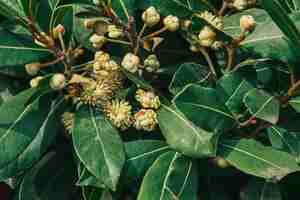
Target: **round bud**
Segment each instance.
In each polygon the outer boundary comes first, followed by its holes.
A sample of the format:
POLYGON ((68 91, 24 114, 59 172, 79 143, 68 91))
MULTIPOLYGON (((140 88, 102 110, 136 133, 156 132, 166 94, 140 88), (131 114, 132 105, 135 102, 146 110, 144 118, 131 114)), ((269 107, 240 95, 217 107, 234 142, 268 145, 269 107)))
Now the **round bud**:
POLYGON ((221 157, 217 157, 214 159, 214 162, 218 167, 223 168, 227 168, 231 166, 230 163, 223 158, 221 157))
POLYGON ((107 53, 103 51, 98 51, 96 52, 94 58, 95 56, 95 61, 99 62, 100 63, 104 63, 109 61, 110 59, 110 55, 107 53))
POLYGON ((240 19, 240 27, 242 31, 251 31, 255 28, 256 24, 256 22, 253 16, 249 15, 243 15, 240 19))
POLYGON ((195 52, 195 53, 200 51, 199 47, 195 46, 196 45, 191 45, 190 47, 190 51, 195 52))
POLYGON ((115 25, 109 25, 107 30, 108 32, 108 36, 111 38, 119 38, 123 36, 123 32, 120 28, 119 30, 115 25))
POLYGON ((205 26, 200 32, 198 36, 199 44, 202 46, 207 47, 211 47, 215 41, 216 37, 216 33, 208 26, 205 26))
POLYGON ((41 76, 37 76, 39 77, 36 77, 32 79, 31 78, 30 85, 32 88, 33 88, 38 86, 40 81, 44 78, 41 76))
POLYGON ((94 34, 89 38, 91 39, 89 39, 92 44, 94 48, 100 48, 105 44, 107 40, 106 37, 105 37, 101 35, 94 34))
POLYGON ((62 36, 65 32, 65 29, 63 25, 60 24, 56 26, 53 30, 53 36, 55 39, 59 38, 60 33, 62 36))
POLYGON ((160 15, 157 11, 153 6, 149 7, 148 9, 144 11, 142 15, 142 19, 147 26, 151 27, 157 24, 158 22, 159 24, 160 19, 160 15))
POLYGON ((144 66, 146 70, 147 71, 151 73, 152 72, 153 72, 157 71, 160 67, 160 63, 156 55, 152 54, 153 55, 150 55, 146 58, 144 62, 144 66))
POLYGON ((248 6, 248 0, 234 0, 232 6, 236 9, 240 11, 246 9, 248 6))
POLYGON ((138 70, 139 65, 140 67, 140 58, 137 56, 131 53, 129 53, 125 55, 121 64, 123 68, 124 67, 127 70, 132 73, 136 73, 138 70))
POLYGON ((34 63, 26 64, 25 67, 26 72, 30 75, 33 76, 37 75, 38 71, 39 73, 41 63, 38 62, 34 63))
POLYGON ((50 80, 50 87, 54 90, 59 90, 63 89, 66 85, 66 79, 64 75, 65 74, 58 73, 54 75, 50 80))
POLYGON ((180 26, 179 18, 175 16, 171 15, 170 15, 166 17, 165 17, 163 22, 165 27, 170 31, 173 32, 178 30, 180 26))

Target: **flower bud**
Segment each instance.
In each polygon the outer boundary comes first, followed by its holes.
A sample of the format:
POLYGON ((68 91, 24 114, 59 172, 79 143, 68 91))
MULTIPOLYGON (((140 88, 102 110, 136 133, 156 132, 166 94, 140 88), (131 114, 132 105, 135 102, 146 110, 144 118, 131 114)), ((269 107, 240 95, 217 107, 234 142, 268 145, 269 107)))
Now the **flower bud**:
POLYGON ((59 38, 60 33, 62 36, 65 32, 65 29, 63 25, 60 24, 56 26, 53 30, 53 36, 55 39, 59 38))
POLYGON ((160 63, 156 55, 152 54, 154 55, 149 55, 144 62, 144 66, 146 70, 147 71, 151 73, 152 72, 153 72, 157 71, 160 67, 160 63))
POLYGON ((232 6, 233 7, 238 10, 240 11, 245 9, 256 4, 256 0, 234 0, 232 6))
POLYGON ((33 76, 37 75, 40 69, 41 63, 37 62, 35 63, 26 64, 25 67, 26 72, 30 75, 33 76))
POLYGON ((181 23, 183 24, 181 25, 183 30, 188 30, 192 25, 192 21, 190 20, 185 20, 181 23))
POLYGON ((59 90, 63 89, 66 85, 66 79, 64 75, 65 74, 56 73, 58 74, 53 75, 53 76, 50 80, 50 87, 54 90, 59 90))
POLYGON ((119 69, 120 67, 118 63, 113 60, 111 60, 109 61, 104 63, 103 68, 108 71, 114 71, 119 69))
POLYGON ((146 10, 144 11, 142 15, 142 19, 146 25, 150 27, 155 26, 158 22, 159 24, 160 19, 160 15, 157 11, 152 5, 151 7, 150 7, 146 10))
POLYGON ((37 76, 39 77, 36 77, 32 79, 31 78, 30 85, 32 88, 38 87, 39 83, 43 78, 42 76, 37 76))
POLYGON ((163 21, 163 22, 165 26, 169 31, 173 32, 178 30, 180 26, 179 19, 178 17, 172 15, 168 15, 170 16, 165 17, 163 21))
POLYGON ((92 44, 94 48, 100 48, 105 44, 107 40, 106 37, 105 37, 101 35, 94 34, 89 38, 91 39, 89 39, 92 44))
POLYGON ((231 166, 230 163, 223 158, 221 157, 216 157, 213 161, 218 167, 223 168, 227 168, 231 166))
POLYGON ((157 116, 156 112, 150 109, 142 109, 134 115, 135 122, 134 123, 134 127, 138 130, 153 131, 155 128, 158 122, 157 120, 157 116))
POLYGON ((240 27, 242 31, 251 31, 255 28, 256 24, 256 22, 253 16, 249 15, 243 15, 240 19, 240 27))
POLYGON ((94 57, 96 62, 103 63, 108 62, 110 59, 110 55, 107 53, 103 51, 98 51, 96 52, 94 57))
POLYGON ((205 26, 200 32, 198 36, 199 42, 200 45, 206 47, 210 47, 214 43, 216 38, 216 34, 209 26, 205 26))
POLYGON ((85 28, 87 29, 91 29, 95 27, 94 26, 97 21, 96 19, 85 19, 83 23, 85 28))
POLYGON ((149 108, 158 109, 160 106, 161 105, 159 97, 152 92, 150 91, 145 91, 141 89, 138 89, 135 97, 137 101, 141 104, 143 108, 149 108))
POLYGON ((200 51, 199 47, 194 45, 191 45, 190 47, 190 51, 195 52, 195 53, 200 51))
POLYGON ((137 56, 131 53, 129 53, 125 55, 121 64, 123 68, 124 67, 127 70, 132 73, 136 73, 138 70, 139 65, 140 67, 140 58, 137 56))
POLYGON ((120 28, 119 30, 115 25, 109 25, 108 28, 108 36, 111 38, 119 38, 123 36, 123 32, 120 28))
POLYGON ((101 0, 93 0, 93 2, 96 6, 100 6, 101 4, 101 0))

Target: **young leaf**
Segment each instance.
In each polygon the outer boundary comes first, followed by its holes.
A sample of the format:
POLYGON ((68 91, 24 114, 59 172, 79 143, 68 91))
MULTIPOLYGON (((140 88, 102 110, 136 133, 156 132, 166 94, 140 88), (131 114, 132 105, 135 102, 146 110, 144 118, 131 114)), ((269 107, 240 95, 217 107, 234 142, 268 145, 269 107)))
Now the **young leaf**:
POLYGON ((192 122, 187 119, 182 113, 172 106, 162 105, 162 107, 158 113, 158 120, 159 126, 163 134, 166 139, 168 144, 174 149, 188 156, 200 158, 204 157, 213 156, 216 154, 216 148, 219 136, 218 134, 211 132, 206 131, 198 127, 192 122))
POLYGON ((72 134, 73 138, 73 144, 77 155, 81 161, 90 172, 100 180, 108 187, 113 190, 115 190, 125 161, 125 155, 122 142, 117 130, 106 120, 101 112, 91 107, 83 106, 76 112, 74 129, 72 134))
POLYGON ((63 111, 63 106, 65 106, 64 102, 64 98, 60 97, 53 102, 47 115, 43 120, 43 122, 39 128, 38 132, 32 140, 16 158, 8 164, 2 168, 0 168, 0 181, 16 175, 20 172, 30 167, 34 163, 38 161, 38 160, 45 152, 52 143, 55 138, 57 134, 60 123, 57 119, 60 117, 63 111))
POLYGON ((289 174, 300 170, 300 169, 295 159, 288 153, 276 150, 270 147, 263 146, 262 144, 254 140, 250 139, 235 140, 228 140, 220 142, 219 148, 219 152, 220 156, 224 157, 228 162, 240 170, 248 174, 255 176, 269 179, 280 180, 284 177, 289 174))
POLYGON ((188 86, 175 97, 173 101, 178 109, 190 120, 194 123, 201 128, 212 131, 224 129, 232 127, 235 121, 234 117, 232 115, 224 106, 221 99, 220 100, 215 89, 207 88, 198 85, 192 84, 188 86))
POLYGON ((205 86, 209 85, 209 78, 210 74, 207 67, 199 64, 193 63, 183 63, 175 73, 169 87, 169 90, 174 94, 176 94, 180 92, 183 88, 189 84, 193 83, 205 86))
POLYGON ((49 110, 50 110, 48 97, 44 98, 37 97, 33 102, 29 103, 30 100, 35 93, 37 89, 28 89, 19 94, 8 101, 2 104, 0 108, 0 124, 1 122, 0 131, 0 169, 5 170, 4 168, 16 160, 22 154, 27 150, 27 148, 37 136, 44 123, 47 118, 49 110))
POLYGON ((39 199, 48 200, 58 199, 71 200, 75 198, 76 192, 76 188, 74 184, 75 174, 75 169, 74 164, 71 159, 66 159, 66 156, 70 156, 70 153, 62 152, 53 152, 53 151, 43 156, 45 157, 27 173, 24 178, 20 186, 19 193, 19 200, 41 200, 39 199))
POLYGON ((255 178, 252 178, 241 193, 241 200, 253 200, 257 199, 262 200, 282 200, 282 197, 279 184, 278 183, 274 183, 267 180, 255 178))
POLYGON ((162 155, 158 158, 147 172, 142 183, 137 199, 138 200, 165 200, 172 199, 193 200, 197 200, 197 170, 196 163, 184 156, 178 153, 173 152, 169 152, 162 155))
POLYGON ((127 179, 138 179, 143 177, 147 170, 152 164, 156 159, 157 157, 166 152, 170 150, 170 148, 165 142, 156 140, 139 140, 137 141, 136 141, 125 143, 125 150, 127 159, 126 162, 125 169, 124 169, 126 176, 127 179))
POLYGON ((255 117, 264 120, 273 124, 276 124, 278 120, 279 116, 280 105, 278 100, 273 96, 271 96, 268 94, 262 91, 257 89, 253 89, 247 93, 243 100, 249 111, 252 115, 252 117, 255 117))
POLYGON ((267 129, 268 135, 268 136, 273 147, 278 149, 287 151, 289 153, 294 156, 298 163, 300 160, 300 147, 299 138, 297 135, 297 134, 289 132, 286 130, 282 128, 275 126, 273 126, 267 129))
POLYGON ((14 66, 19 65, 24 65, 33 62, 37 62, 41 59, 46 57, 50 55, 50 52, 46 49, 40 47, 36 45, 31 41, 29 37, 18 35, 13 34, 5 30, 0 30, 0 67, 14 66))

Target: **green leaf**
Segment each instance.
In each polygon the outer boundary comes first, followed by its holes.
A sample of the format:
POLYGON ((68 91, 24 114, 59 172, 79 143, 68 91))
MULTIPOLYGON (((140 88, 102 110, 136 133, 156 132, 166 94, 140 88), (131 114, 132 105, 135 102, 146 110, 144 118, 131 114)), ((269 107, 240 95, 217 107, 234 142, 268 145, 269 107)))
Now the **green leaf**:
POLYGON ((289 17, 287 12, 285 12, 285 11, 277 0, 272 1, 266 0, 260 0, 261 3, 264 9, 266 10, 277 25, 282 31, 289 39, 290 40, 292 45, 298 50, 300 49, 300 33, 296 26, 295 25, 289 17))
POLYGON ((101 188, 105 188, 105 186, 101 180, 100 180, 96 177, 90 172, 88 170, 84 165, 83 163, 79 162, 78 167, 78 179, 76 183, 77 186, 81 186, 82 187, 87 186, 101 188))
MULTIPOLYGON (((232 37, 236 37, 240 34, 241 28, 240 30, 239 20, 242 15, 252 15, 255 19, 257 21, 257 25, 254 31, 244 40, 240 43, 241 47, 244 47, 259 55, 263 57, 268 57, 272 58, 279 59, 286 62, 292 61, 293 62, 297 60, 298 53, 294 51, 291 43, 284 34, 272 20, 266 11, 262 9, 258 9, 250 9, 243 12, 232 15, 224 18, 225 24, 224 32, 232 36, 232 37)), ((300 27, 298 22, 296 27, 300 27)))
POLYGON ((125 143, 125 147, 126 157, 127 158, 125 168, 124 170, 126 175, 126 179, 135 180, 143 177, 147 170, 152 164, 156 159, 157 157, 166 152, 171 149, 170 148, 165 142, 156 140, 139 140, 137 141, 129 142, 125 143))
POLYGON ((113 198, 111 194, 108 190, 102 190, 98 188, 94 188, 90 187, 87 188, 85 187, 82 188, 83 192, 82 191, 84 200, 113 200, 113 198))
POLYGON ((173 152, 169 152, 162 155, 158 158, 147 172, 142 183, 137 199, 138 200, 166 200, 170 199, 193 200, 197 200, 197 172, 196 163, 184 156, 178 153, 173 152))
POLYGON ((5 30, 0 30, 0 67, 6 67, 10 66, 10 67, 18 65, 24 65, 28 63, 34 62, 38 62, 41 59, 46 57, 50 55, 50 54, 49 50, 40 47, 36 45, 31 41, 30 42, 30 38, 24 36, 13 34, 5 30))
POLYGON ((182 113, 172 106, 170 107, 166 105, 162 105, 162 107, 158 113, 158 120, 159 126, 163 134, 166 139, 168 144, 174 149, 188 156, 200 158, 204 157, 213 156, 216 154, 216 148, 219 136, 218 134, 211 132, 206 131, 198 127, 192 122, 187 119, 182 113))
POLYGON ((273 96, 271 96, 268 94, 262 91, 257 89, 253 89, 245 95, 244 100, 243 100, 245 104, 252 116, 260 119, 264 120, 273 124, 276 124, 279 118, 280 105, 278 100, 273 96))
POLYGON ((286 130, 282 128, 275 126, 273 126, 267 129, 268 135, 268 136, 273 147, 274 147, 281 150, 285 150, 289 153, 294 156, 297 162, 299 162, 300 160, 300 147, 299 138, 296 133, 289 132, 286 130))
POLYGON ((60 199, 69 200, 73 199, 76 194, 76 188, 74 184, 75 173, 75 169, 74 164, 70 158, 71 154, 64 152, 53 152, 53 151, 43 156, 45 157, 27 173, 24 178, 20 186, 19 192, 19 196, 18 200, 47 200, 60 199))
POLYGON ((94 109, 95 108, 89 107, 84 106, 80 107, 75 116, 75 124, 72 136, 73 136, 73 143, 76 153, 80 160, 90 172, 104 183, 108 187, 113 190, 115 190, 125 161, 125 155, 122 142, 117 130, 104 118, 103 113, 94 109))
POLYGON ((282 198, 279 184, 278 183, 274 183, 267 180, 255 178, 252 178, 241 193, 241 200, 267 200, 282 200, 282 198))
POLYGON ((225 74, 222 78, 218 80, 217 84, 218 88, 218 91, 224 93, 224 97, 226 101, 225 104, 231 112, 236 113, 238 113, 237 114, 242 112, 243 102, 243 98, 247 92, 254 88, 253 87, 246 79, 242 78, 239 74, 235 73, 227 73, 229 74, 225 74))
POLYGON ((210 1, 204 0, 188 0, 190 1, 182 0, 167 0, 169 1, 163 0, 151 0, 151 4, 158 9, 161 14, 165 16, 169 15, 173 15, 177 16, 181 18, 186 18, 192 15, 193 13, 201 11, 208 10, 212 7, 209 2, 210 1))
POLYGON ((202 87, 198 85, 192 84, 188 86, 174 98, 174 102, 177 108, 191 121, 201 128, 212 131, 225 129, 226 128, 231 128, 234 124, 235 120, 231 113, 224 107, 223 100, 219 98, 215 89, 202 87))
POLYGON ((176 94, 180 92, 183 88, 189 84, 193 83, 205 86, 209 85, 209 78, 210 74, 207 67, 199 64, 193 63, 183 63, 175 73, 169 87, 169 90, 174 94, 176 94))
POLYGON ((300 96, 298 97, 292 98, 289 102, 290 105, 294 108, 297 113, 300 113, 300 96))
POLYGON ((122 21, 127 23, 128 21, 127 14, 126 14, 127 12, 129 16, 134 16, 135 6, 135 1, 137 0, 114 0, 112 1, 111 2, 112 5, 111 5, 113 9, 117 15, 122 21))
POLYGON ((24 12, 23 12, 21 7, 18 1, 19 0, 1 0, 0 3, 0 14, 1 14, 7 18, 10 19, 15 19, 15 20, 19 18, 24 16, 24 12))
POLYGON ((270 179, 280 180, 287 175, 294 172, 299 171, 299 167, 295 159, 288 153, 276 150, 270 147, 263 146, 262 144, 254 140, 250 139, 235 140, 228 140, 220 142, 219 149, 219 154, 225 159, 238 169, 248 174, 259 177, 270 179))
POLYGON ((16 160, 20 154, 24 153, 32 141, 38 134, 46 118, 49 111, 49 102, 48 98, 37 98, 32 102, 28 104, 29 101, 35 93, 37 89, 30 89, 24 91, 3 104, 0 108, 0 124, 1 122, 0 131, 0 158, 1 156, 0 165, 0 169, 2 169, 12 162, 16 160))
MULTIPOLYGON (((45 153, 54 140, 58 132, 58 128, 60 127, 60 122, 57 120, 61 115, 63 111, 63 106, 65 106, 64 102, 64 98, 60 97, 53 102, 50 109, 45 117, 40 119, 44 121, 40 126, 36 134, 30 143, 26 146, 25 146, 21 153, 18 154, 17 157, 5 166, 0 169, 0 180, 4 180, 8 178, 16 175, 20 172, 32 166, 32 164, 38 161, 41 156, 45 153)), ((46 108, 41 108, 44 110, 46 108)), ((15 137, 19 137, 18 135, 15 137)), ((34 122, 29 122, 32 123, 34 122)))

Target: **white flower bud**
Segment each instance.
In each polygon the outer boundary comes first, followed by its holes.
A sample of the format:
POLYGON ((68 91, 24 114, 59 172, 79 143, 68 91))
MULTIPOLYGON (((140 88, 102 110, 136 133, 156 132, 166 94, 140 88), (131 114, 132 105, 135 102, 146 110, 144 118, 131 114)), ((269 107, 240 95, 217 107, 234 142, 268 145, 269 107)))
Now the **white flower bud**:
POLYGON ((200 32, 198 36, 199 42, 200 45, 206 47, 210 47, 214 43, 216 38, 216 34, 209 26, 205 26, 200 32))
POLYGON ((41 63, 37 62, 35 63, 26 64, 25 67, 26 72, 30 75, 33 76, 37 75, 37 73, 38 73, 40 69, 41 63))
POLYGON ((135 96, 136 100, 141 104, 143 108, 149 108, 158 109, 160 106, 161 105, 159 97, 152 92, 150 91, 145 91, 141 89, 138 89, 135 96))
POLYGON ((94 48, 100 48, 105 44, 107 40, 106 37, 105 37, 101 35, 94 34, 89 38, 91 39, 89 39, 92 44, 94 48))
POLYGON ((153 55, 150 55, 146 58, 144 62, 144 66, 146 70, 147 71, 151 73, 152 72, 153 72, 157 71, 160 67, 160 63, 156 55, 152 54, 153 55))
POLYGON ((93 0, 93 2, 96 6, 100 6, 101 4, 101 0, 93 0))
POLYGON ((163 22, 165 26, 169 31, 173 32, 178 30, 180 26, 179 18, 175 16, 171 15, 170 15, 166 17, 165 17, 163 21, 163 22))
POLYGON ((132 73, 136 73, 137 72, 140 65, 140 58, 137 56, 131 53, 129 53, 125 55, 121 64, 123 68, 124 67, 127 70, 132 73))
POLYGON ((134 115, 135 123, 134 122, 134 127, 138 130, 153 131, 155 128, 158 122, 157 120, 157 116, 156 112, 150 109, 142 109, 134 115))
POLYGON ((152 6, 153 7, 149 7, 148 9, 143 12, 142 17, 142 18, 144 22, 147 26, 151 27, 157 24, 158 22, 159 24, 160 19, 160 15, 154 7, 152 6))
POLYGON ((213 161, 218 167, 223 168, 227 168, 231 166, 229 162, 228 161, 221 157, 216 157, 213 161))
POLYGON ((33 88, 38 86, 40 81, 44 78, 41 76, 37 76, 39 77, 36 77, 32 79, 31 78, 30 85, 32 88, 33 88))
POLYGON ((242 31, 251 31, 255 28, 256 24, 256 22, 253 16, 249 15, 243 15, 240 19, 240 27, 242 31))
POLYGON ((59 90, 63 89, 66 85, 66 79, 64 75, 65 74, 63 74, 58 73, 54 75, 50 80, 50 87, 54 90, 59 90))
POLYGON ((120 28, 119 30, 115 25, 109 25, 108 28, 108 36, 111 38, 119 38, 123 36, 123 32, 120 28))

